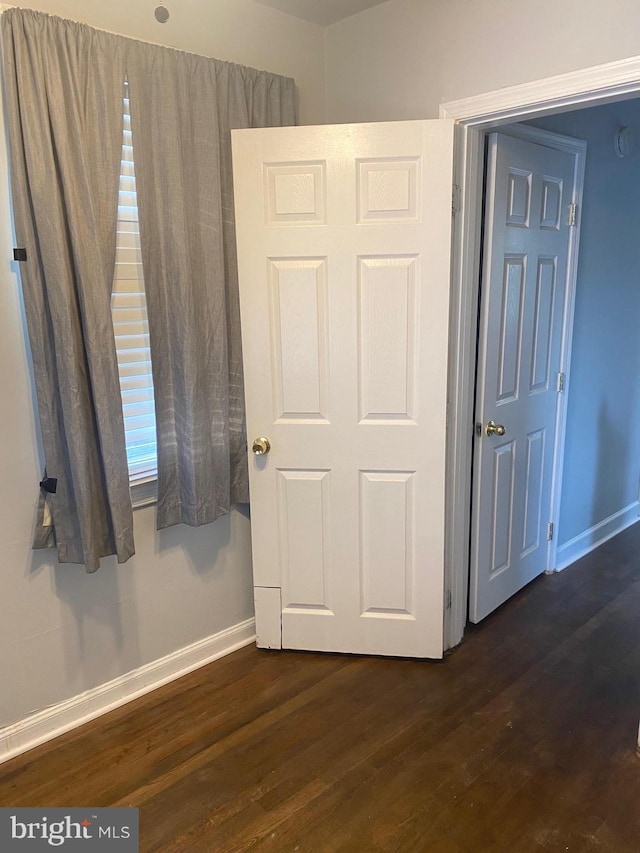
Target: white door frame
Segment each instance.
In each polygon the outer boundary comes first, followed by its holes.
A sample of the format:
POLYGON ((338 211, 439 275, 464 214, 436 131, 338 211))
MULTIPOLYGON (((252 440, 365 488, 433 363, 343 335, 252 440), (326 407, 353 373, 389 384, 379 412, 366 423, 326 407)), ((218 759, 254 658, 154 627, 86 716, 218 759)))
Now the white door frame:
POLYGON ((459 124, 456 182, 460 187, 461 209, 457 219, 453 260, 451 306, 451 338, 448 433, 450 437, 447 461, 447 510, 445 544, 445 649, 455 647, 463 637, 467 616, 474 389, 475 377, 475 348, 479 283, 480 232, 482 208, 483 142, 485 131, 503 125, 551 114, 628 99, 640 96, 640 56, 441 104, 440 117, 454 120, 459 124))

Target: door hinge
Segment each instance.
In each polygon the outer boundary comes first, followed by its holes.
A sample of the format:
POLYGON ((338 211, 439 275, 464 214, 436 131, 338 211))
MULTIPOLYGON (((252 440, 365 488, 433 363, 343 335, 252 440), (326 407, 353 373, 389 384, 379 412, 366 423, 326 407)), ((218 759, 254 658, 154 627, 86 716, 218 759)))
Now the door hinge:
POLYGON ((461 187, 455 183, 452 188, 452 216, 454 216, 460 211, 461 207, 461 187))
POLYGON ((557 376, 557 392, 564 392, 565 382, 565 376, 564 372, 559 372, 557 376))
POLYGON ((452 590, 449 589, 445 590, 445 608, 446 610, 450 610, 452 605, 452 598, 451 591, 452 590))
POLYGON ((549 522, 547 526, 547 538, 548 542, 553 540, 554 526, 553 522, 549 522))
POLYGON ((568 213, 568 226, 575 226, 577 218, 577 203, 570 203, 568 213))

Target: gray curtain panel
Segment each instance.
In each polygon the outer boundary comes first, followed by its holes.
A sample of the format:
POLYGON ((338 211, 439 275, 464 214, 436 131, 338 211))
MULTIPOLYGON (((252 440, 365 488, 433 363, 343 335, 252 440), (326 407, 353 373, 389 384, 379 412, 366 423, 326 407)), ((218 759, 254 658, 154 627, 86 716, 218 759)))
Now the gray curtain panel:
POLYGON ((296 124, 296 100, 295 83, 293 79, 248 68, 225 62, 215 61, 222 215, 228 340, 229 382, 229 433, 231 468, 231 500, 246 503, 249 499, 246 441, 246 428, 238 287, 231 138, 231 130, 253 127, 287 126, 296 124))
POLYGON ((182 522, 198 527, 229 511, 229 468, 228 367, 218 153, 217 148, 218 126, 214 102, 215 82, 212 64, 202 57, 141 43, 129 50, 128 76, 142 255, 149 324, 158 445, 158 496, 157 523, 159 528, 182 522))
POLYGON ((110 303, 114 269, 124 81, 128 79, 144 275, 147 297, 158 441, 158 526, 207 524, 228 511, 231 503, 248 501, 245 419, 233 204, 230 132, 231 128, 295 124, 295 82, 291 79, 117 36, 37 12, 15 9, 2 14, 3 59, 12 164, 12 182, 18 243, 27 248, 28 260, 21 268, 47 472, 58 483, 55 495, 42 492, 35 547, 57 546, 60 562, 84 562, 90 572, 98 568, 100 557, 115 553, 124 562, 134 551, 124 431, 110 303))
POLYGON ((295 123, 295 85, 291 79, 148 44, 130 44, 127 66, 143 263, 148 308, 158 442, 158 528, 180 523, 202 525, 229 511, 230 503, 248 501, 245 418, 234 223, 230 128, 295 123))
POLYGON ((75 23, 24 10, 14 9, 4 12, 1 21, 6 108, 9 129, 13 196, 17 244, 26 248, 28 259, 20 265, 26 314, 32 353, 46 471, 58 483, 55 495, 42 492, 34 547, 57 547, 59 562, 84 563, 89 572, 98 569, 100 557, 113 554, 123 563, 134 553, 132 515, 118 374, 110 307, 115 258, 115 240, 122 129, 122 94, 125 71, 123 44, 115 37, 75 23))

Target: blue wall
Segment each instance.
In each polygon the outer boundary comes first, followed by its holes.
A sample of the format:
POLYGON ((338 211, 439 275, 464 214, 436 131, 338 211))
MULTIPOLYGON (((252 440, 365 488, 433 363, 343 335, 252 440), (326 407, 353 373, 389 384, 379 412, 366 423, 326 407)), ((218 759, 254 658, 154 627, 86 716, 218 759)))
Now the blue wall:
MULTIPOLYGON (((640 101, 628 101, 532 121, 537 126, 588 141, 571 367, 568 394, 568 414, 558 537, 561 563, 562 545, 584 534, 576 545, 586 545, 599 535, 587 533, 594 526, 629 508, 624 519, 636 518, 640 479, 640 101), (632 155, 620 160, 613 151, 614 132, 623 124, 634 129, 637 145, 632 155)), ((600 534, 610 529, 601 527, 600 534)))

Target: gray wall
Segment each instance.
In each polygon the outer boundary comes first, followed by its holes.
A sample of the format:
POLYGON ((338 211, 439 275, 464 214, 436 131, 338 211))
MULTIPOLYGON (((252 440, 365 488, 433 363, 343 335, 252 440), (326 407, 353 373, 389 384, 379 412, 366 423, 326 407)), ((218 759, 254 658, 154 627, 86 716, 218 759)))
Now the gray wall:
POLYGON ((588 141, 570 381, 568 391, 568 416, 558 541, 561 547, 577 537, 565 554, 589 543, 591 528, 626 510, 627 521, 637 517, 640 474, 640 101, 628 101, 536 120, 534 125, 588 141), (629 125, 637 135, 636 148, 631 156, 621 159, 614 154, 613 137, 620 125, 629 125))
POLYGON ((637 0, 390 0, 327 28, 326 65, 328 121, 333 122, 370 121, 437 117, 440 103, 640 54, 640 9, 637 0))
MULTIPOLYGON (((0 133, 0 397, 3 406, 0 424, 0 540, 2 544, 0 591, 0 760, 12 734, 3 737, 2 729, 26 717, 212 637, 253 617, 250 523, 246 515, 237 511, 197 530, 180 525, 158 533, 155 529, 155 507, 140 508, 133 513, 137 555, 120 567, 113 558, 105 559, 98 573, 87 575, 82 566, 58 565, 53 551, 30 551, 42 468, 32 396, 27 343, 23 325, 19 281, 11 250, 13 246, 4 127, 0 133)), ((300 113, 304 121, 324 120, 324 29, 248 0, 184 0, 169 4, 172 17, 166 25, 157 24, 153 13, 156 3, 125 0, 26 0, 28 6, 128 35, 294 76, 299 84, 300 113)))
MULTIPOLYGON (((327 28, 326 39, 327 114, 330 122, 376 121, 436 117, 443 102, 640 55, 640 18, 638 0, 391 0, 327 28)), ((640 242, 639 155, 621 162, 613 156, 612 136, 619 121, 635 122, 640 136, 636 107, 628 103, 603 109, 599 121, 585 115, 550 119, 547 126, 586 138, 590 143, 587 195, 590 199, 584 218, 583 252, 576 322, 575 363, 560 531, 560 543, 570 544, 575 554, 590 544, 587 532, 581 542, 574 539, 629 506, 625 521, 633 515, 638 494, 639 463, 638 413, 638 351, 634 332, 639 326, 638 246, 640 242)))

